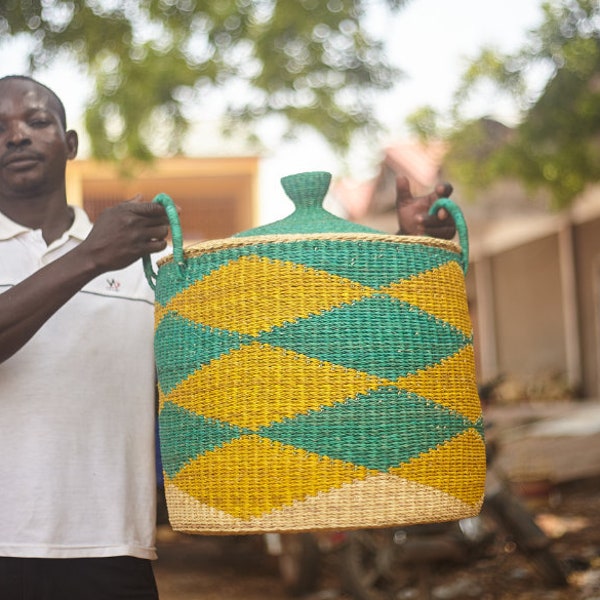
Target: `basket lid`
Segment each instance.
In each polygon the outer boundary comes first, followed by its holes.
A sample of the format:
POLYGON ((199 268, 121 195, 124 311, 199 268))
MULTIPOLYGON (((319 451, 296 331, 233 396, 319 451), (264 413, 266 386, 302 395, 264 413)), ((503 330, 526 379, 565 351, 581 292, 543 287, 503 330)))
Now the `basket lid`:
POLYGON ((280 220, 235 234, 233 237, 245 237, 262 235, 289 234, 338 233, 351 232, 374 233, 381 234, 378 230, 348 221, 332 214, 323 207, 323 202, 329 188, 331 180, 331 174, 324 171, 314 171, 294 174, 283 177, 280 181, 285 192, 295 206, 294 212, 288 216, 280 220))
MULTIPOLYGON (((202 251, 215 248, 218 241, 218 247, 241 245, 254 242, 251 238, 259 237, 273 243, 271 236, 312 237, 340 237, 393 238, 395 242, 407 242, 407 236, 391 236, 381 231, 349 221, 334 215, 323 207, 323 201, 328 191, 332 174, 322 171, 298 173, 284 177, 280 180, 285 192, 295 205, 295 211, 283 219, 238 233, 225 240, 203 242, 193 247, 188 247, 184 254, 182 232, 177 208, 170 196, 160 193, 152 200, 164 206, 171 225, 173 244, 173 254, 170 259, 162 258, 157 265, 162 266, 162 262, 172 260, 182 273, 186 263, 186 256, 190 256, 193 249, 197 249, 202 245, 202 251)), ((433 214, 442 207, 451 214, 456 223, 460 246, 445 240, 435 240, 435 244, 431 243, 432 238, 417 236, 410 236, 410 243, 425 243, 429 245, 450 245, 453 252, 460 254, 462 269, 466 274, 469 260, 469 250, 467 226, 460 209, 450 198, 440 198, 429 208, 429 213, 433 214)), ((157 277, 149 255, 143 257, 144 271, 149 284, 154 290, 157 277)))

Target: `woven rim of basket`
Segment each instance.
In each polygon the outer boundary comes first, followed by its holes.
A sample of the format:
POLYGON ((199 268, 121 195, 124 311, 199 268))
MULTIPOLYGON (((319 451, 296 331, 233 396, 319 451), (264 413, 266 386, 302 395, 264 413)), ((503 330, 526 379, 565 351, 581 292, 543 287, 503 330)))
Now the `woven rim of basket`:
MULTIPOLYGON (((184 248, 184 255, 186 259, 200 256, 225 249, 264 244, 283 243, 314 240, 341 241, 373 241, 396 244, 418 244, 446 250, 461 255, 461 248, 456 242, 427 236, 414 236, 349 232, 345 233, 288 234, 279 234, 230 238, 211 240, 194 244, 184 248)), ((173 261, 173 255, 160 258, 157 263, 159 267, 173 261)))

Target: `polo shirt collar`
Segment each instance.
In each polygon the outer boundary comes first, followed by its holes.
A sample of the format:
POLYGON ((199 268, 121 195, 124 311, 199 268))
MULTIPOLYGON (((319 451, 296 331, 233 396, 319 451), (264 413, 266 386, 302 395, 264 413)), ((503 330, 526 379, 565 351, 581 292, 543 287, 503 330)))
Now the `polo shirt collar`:
POLYGON ((87 238, 92 228, 92 225, 86 212, 81 207, 73 206, 74 214, 74 221, 69 231, 67 232, 70 236, 82 241, 87 238))
MULTIPOLYGON (((73 205, 74 215, 74 220, 69 230, 64 235, 75 238, 81 241, 85 239, 91 230, 92 226, 87 215, 83 209, 73 205)), ((0 240, 7 240, 27 232, 32 231, 32 229, 15 222, 0 212, 0 240)))

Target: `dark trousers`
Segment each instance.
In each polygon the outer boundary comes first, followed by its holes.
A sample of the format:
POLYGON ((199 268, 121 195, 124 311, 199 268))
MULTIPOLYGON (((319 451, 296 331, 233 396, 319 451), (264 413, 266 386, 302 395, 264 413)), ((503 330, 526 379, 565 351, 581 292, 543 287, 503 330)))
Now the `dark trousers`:
POLYGON ((128 556, 101 558, 49 559, 0 557, 0 600, 159 600, 151 561, 128 556))

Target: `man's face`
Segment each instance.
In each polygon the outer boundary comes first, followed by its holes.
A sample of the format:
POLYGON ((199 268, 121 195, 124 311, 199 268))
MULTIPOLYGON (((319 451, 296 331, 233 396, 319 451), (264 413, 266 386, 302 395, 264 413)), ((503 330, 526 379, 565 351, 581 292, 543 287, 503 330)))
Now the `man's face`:
POLYGON ((45 88, 27 80, 11 79, 0 82, 0 195, 26 197, 33 194, 49 193, 64 185, 64 174, 66 161, 75 157, 77 150, 77 137, 74 131, 65 132, 61 119, 60 108, 54 97, 45 88))

